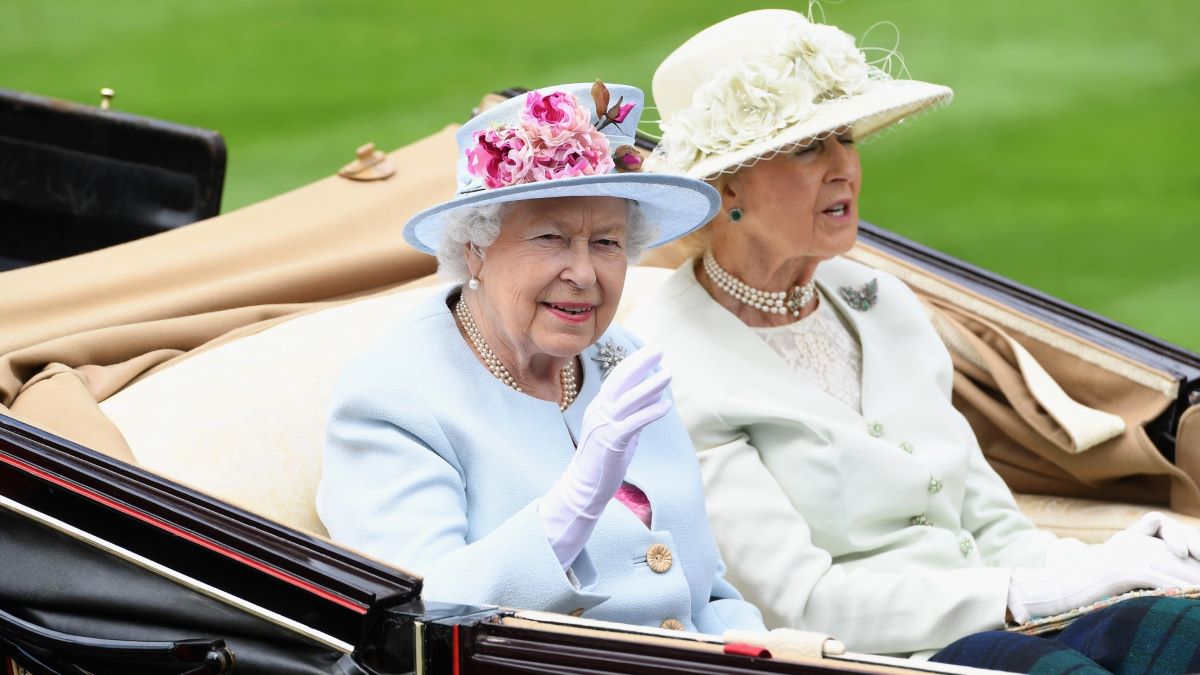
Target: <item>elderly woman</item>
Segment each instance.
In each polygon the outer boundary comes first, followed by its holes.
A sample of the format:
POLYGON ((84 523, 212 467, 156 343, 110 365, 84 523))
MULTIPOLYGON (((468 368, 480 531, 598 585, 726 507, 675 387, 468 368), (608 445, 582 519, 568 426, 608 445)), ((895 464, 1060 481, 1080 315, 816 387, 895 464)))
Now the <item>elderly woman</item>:
MULTIPOLYGON (((1019 622, 1064 611, 1133 589, 1185 586, 1200 582, 1198 534, 1156 514, 1094 549, 1038 530, 1018 511, 1011 493, 985 460, 969 425, 951 404, 952 362, 915 295, 898 279, 839 257, 854 245, 862 174, 855 141, 952 97, 949 88, 911 80, 895 80, 870 65, 849 35, 788 10, 764 10, 733 17, 690 38, 661 64, 652 81, 664 132, 659 148, 646 165, 653 170, 706 179, 721 192, 722 210, 693 240, 704 253, 680 267, 654 295, 642 301, 627 323, 646 340, 663 348, 674 376, 677 406, 700 456, 710 518, 733 580, 772 625, 829 631, 852 649, 880 653, 909 653, 940 648, 965 635, 1004 627, 1007 614, 1019 622)), ((1016 635, 1025 658, 1051 642, 1016 635)), ((1187 645, 1183 670, 1200 666, 1194 642, 1187 645)))
POLYGON ((645 249, 687 233, 711 217, 717 204, 716 192, 698 180, 638 173, 640 159, 631 146, 643 95, 635 88, 597 83, 530 92, 481 113, 460 130, 457 198, 414 216, 405 226, 404 237, 415 247, 438 255, 440 272, 459 282, 415 309, 346 369, 335 392, 318 499, 319 514, 334 539, 423 576, 426 600, 530 608, 650 626, 720 633, 728 628, 763 631, 761 616, 723 578, 723 567, 705 518, 702 484, 693 449, 668 395, 669 376, 657 367, 661 357, 612 324, 629 262, 645 249))

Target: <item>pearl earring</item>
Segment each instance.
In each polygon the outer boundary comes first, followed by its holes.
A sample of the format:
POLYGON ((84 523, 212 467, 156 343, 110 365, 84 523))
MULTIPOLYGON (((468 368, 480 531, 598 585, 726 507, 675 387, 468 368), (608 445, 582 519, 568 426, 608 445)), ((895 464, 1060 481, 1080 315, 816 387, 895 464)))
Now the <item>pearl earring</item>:
POLYGON ((476 277, 472 276, 468 282, 468 288, 472 290, 478 290, 480 283, 476 277))
POLYGON ((733 222, 738 222, 742 219, 743 215, 743 210, 739 207, 732 207, 728 212, 729 219, 733 222))

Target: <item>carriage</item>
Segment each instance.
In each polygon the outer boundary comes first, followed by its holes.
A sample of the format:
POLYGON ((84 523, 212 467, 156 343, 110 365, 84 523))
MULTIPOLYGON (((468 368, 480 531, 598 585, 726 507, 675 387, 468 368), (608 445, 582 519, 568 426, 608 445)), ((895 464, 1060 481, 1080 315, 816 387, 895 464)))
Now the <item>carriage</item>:
MULTIPOLYGON (((0 552, 0 648, 12 673, 465 673, 592 672, 819 673, 965 670, 857 653, 826 653, 817 645, 780 651, 753 644, 725 644, 716 636, 615 624, 518 608, 445 605, 424 600, 420 575, 369 558, 328 539, 313 507, 328 398, 340 367, 403 311, 437 288, 432 259, 406 246, 398 233, 406 217, 447 197, 453 182, 454 126, 388 154, 366 148, 345 172, 242 209, 216 216, 225 157, 219 136, 123 114, 116 118, 15 93, 25 115, 74 112, 48 127, 3 125, 0 145, 23 148, 26 175, 40 148, 57 148, 54 162, 39 164, 43 184, 69 185, 71 176, 109 175, 114 157, 130 177, 99 191, 110 200, 36 199, 37 183, 0 194, 8 212, 36 221, 38 205, 69 210, 80 223, 100 211, 124 233, 95 239, 22 233, 39 257, 11 255, 0 279, 0 552), (81 118, 94 124, 71 137, 81 118)), ((955 360, 955 401, 973 425, 988 458, 1018 494, 1022 509, 1042 527, 1097 542, 1151 509, 1173 509, 1182 520, 1200 521, 1200 357, 864 222, 852 258, 900 277, 920 294, 955 360)), ((681 262, 681 251, 666 246, 630 271, 620 317, 681 262)))

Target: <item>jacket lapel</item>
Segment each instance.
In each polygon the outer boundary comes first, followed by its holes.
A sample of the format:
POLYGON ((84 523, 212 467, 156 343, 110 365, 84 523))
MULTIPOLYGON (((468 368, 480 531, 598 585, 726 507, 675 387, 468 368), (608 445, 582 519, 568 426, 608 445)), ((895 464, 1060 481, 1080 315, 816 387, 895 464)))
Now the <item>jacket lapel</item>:
POLYGON ((862 352, 861 404, 863 417, 868 420, 878 420, 885 416, 892 406, 887 395, 895 364, 885 358, 879 347, 896 341, 897 336, 888 336, 887 319, 892 315, 895 298, 887 298, 882 288, 878 290, 875 302, 868 310, 852 307, 843 296, 841 288, 859 290, 880 276, 870 269, 839 257, 821 263, 816 275, 817 282, 828 298, 856 332, 862 352))

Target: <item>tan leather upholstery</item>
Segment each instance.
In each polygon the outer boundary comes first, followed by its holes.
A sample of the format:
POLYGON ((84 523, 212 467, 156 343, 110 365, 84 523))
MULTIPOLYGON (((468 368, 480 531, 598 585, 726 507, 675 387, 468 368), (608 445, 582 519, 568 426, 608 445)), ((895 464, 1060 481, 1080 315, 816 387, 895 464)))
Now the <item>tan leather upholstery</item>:
POLYGON ((1130 525, 1147 512, 1156 510, 1169 514, 1182 522, 1195 526, 1200 526, 1200 518, 1185 515, 1149 506, 1065 497, 1017 494, 1017 502, 1023 512, 1040 527, 1065 537, 1073 537, 1089 543, 1101 543, 1116 532, 1130 525))

